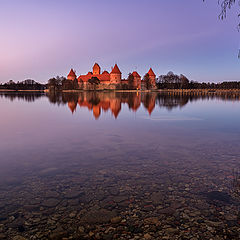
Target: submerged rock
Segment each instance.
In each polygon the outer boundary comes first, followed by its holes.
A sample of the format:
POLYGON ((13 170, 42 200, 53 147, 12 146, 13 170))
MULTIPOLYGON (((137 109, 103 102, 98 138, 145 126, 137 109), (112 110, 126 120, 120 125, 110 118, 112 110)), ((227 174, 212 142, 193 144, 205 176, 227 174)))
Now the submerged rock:
POLYGON ((47 207, 56 207, 59 203, 60 201, 59 200, 54 198, 49 198, 51 199, 48 199, 42 202, 42 206, 47 207))
POLYGON ((120 223, 122 219, 120 218, 122 217, 117 216, 119 217, 115 217, 111 219, 111 223, 115 224, 120 223))
POLYGON ((71 199, 79 197, 82 193, 81 191, 74 189, 70 189, 72 190, 68 190, 65 195, 66 198, 71 199))
POLYGON ((216 191, 212 191, 207 193, 206 194, 207 200, 212 201, 221 201, 222 203, 226 203, 228 204, 232 202, 232 199, 230 195, 225 192, 216 191))
POLYGON ((156 205, 160 205, 162 203, 163 199, 163 194, 160 192, 154 192, 151 196, 151 201, 156 205))
POLYGON ((110 222, 110 220, 117 216, 116 212, 114 211, 110 211, 103 209, 99 209, 101 210, 91 210, 84 215, 81 220, 84 222, 91 224, 98 223, 105 223, 110 222))
POLYGON ((13 240, 27 240, 27 239, 19 235, 15 236, 14 235, 13 240))

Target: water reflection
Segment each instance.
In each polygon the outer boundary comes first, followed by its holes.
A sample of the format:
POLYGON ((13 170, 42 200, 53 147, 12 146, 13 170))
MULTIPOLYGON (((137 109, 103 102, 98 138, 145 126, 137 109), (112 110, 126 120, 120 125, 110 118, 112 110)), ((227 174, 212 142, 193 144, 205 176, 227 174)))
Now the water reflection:
POLYGON ((231 100, 240 100, 239 94, 232 94, 228 92, 213 93, 199 92, 192 92, 188 93, 178 92, 123 92, 90 92, 70 93, 65 92, 63 93, 48 93, 47 95, 51 103, 58 104, 67 104, 68 107, 73 114, 75 113, 78 107, 83 108, 87 108, 88 110, 93 112, 95 119, 99 118, 102 112, 111 111, 112 115, 116 118, 118 117, 120 113, 122 108, 122 104, 127 104, 130 110, 135 111, 139 110, 141 103, 151 116, 156 106, 170 110, 174 108, 180 107, 184 107, 189 101, 200 100, 212 99, 231 100))
POLYGON ((190 102, 200 100, 210 100, 217 99, 227 101, 240 101, 240 93, 238 92, 233 93, 228 91, 218 92, 183 92, 179 91, 180 92, 110 92, 80 92, 76 93, 70 92, 52 92, 47 94, 39 92, 0 92, 0 98, 3 97, 8 98, 12 101, 16 100, 23 100, 28 102, 32 102, 44 96, 48 97, 49 102, 59 105, 67 105, 72 114, 76 113, 77 108, 86 108, 93 113, 95 119, 99 119, 102 112, 110 111, 115 118, 118 118, 123 104, 127 104, 130 110, 136 112, 142 104, 147 111, 151 115, 157 105, 159 108, 165 108, 170 111, 175 108, 181 108, 190 102))
POLYGON ((8 91, 10 92, 0 92, 0 98, 6 98, 12 100, 10 101, 19 100, 23 100, 27 102, 33 102, 38 99, 45 96, 44 92, 34 92, 28 91, 30 92, 24 91, 26 92, 14 92, 8 91))

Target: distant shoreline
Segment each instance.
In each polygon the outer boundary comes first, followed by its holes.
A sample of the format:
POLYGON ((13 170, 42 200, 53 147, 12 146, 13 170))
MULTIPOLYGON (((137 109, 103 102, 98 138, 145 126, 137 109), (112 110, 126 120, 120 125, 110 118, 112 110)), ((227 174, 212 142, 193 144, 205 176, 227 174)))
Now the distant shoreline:
MULTIPOLYGON (((62 92, 67 93, 67 92, 71 93, 84 92, 173 92, 182 93, 201 92, 207 93, 222 92, 240 92, 240 89, 164 89, 146 90, 110 90, 107 89, 103 90, 61 90, 56 92, 62 92)), ((22 90, 4 89, 0 89, 0 92, 45 92, 45 93, 49 92, 49 89, 41 90, 22 90)))
MULTIPOLYGON (((179 92, 183 93, 198 92, 207 92, 211 93, 218 92, 240 92, 240 89, 164 89, 146 90, 109 90, 105 89, 107 90, 94 90, 97 92, 179 92)), ((62 90, 62 92, 93 92, 95 91, 87 90, 62 90)), ((48 88, 45 92, 49 92, 48 88)))
POLYGON ((0 92, 45 92, 45 90, 21 90, 7 89, 0 89, 0 92))

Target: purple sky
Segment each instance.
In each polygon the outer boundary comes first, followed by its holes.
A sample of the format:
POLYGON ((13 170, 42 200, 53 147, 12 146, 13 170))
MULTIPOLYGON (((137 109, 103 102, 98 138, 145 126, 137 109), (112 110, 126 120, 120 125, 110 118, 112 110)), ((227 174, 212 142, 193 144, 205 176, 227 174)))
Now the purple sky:
POLYGON ((151 66, 157 75, 165 74, 170 70, 178 74, 183 73, 192 80, 203 81, 209 81, 240 80, 240 70, 239 65, 240 61, 237 57, 240 44, 237 28, 238 19, 236 9, 232 9, 227 19, 223 21, 218 19, 220 8, 216 0, 209 0, 204 3, 200 0, 118 0, 20 0, 0 0, 0 82, 5 82, 11 79, 19 81, 29 78, 45 83, 50 77, 58 75, 67 75, 72 66, 78 74, 84 74, 91 69, 94 62, 98 62, 103 69, 109 70, 117 62, 125 78, 130 71, 136 70, 142 75, 146 73, 151 66))

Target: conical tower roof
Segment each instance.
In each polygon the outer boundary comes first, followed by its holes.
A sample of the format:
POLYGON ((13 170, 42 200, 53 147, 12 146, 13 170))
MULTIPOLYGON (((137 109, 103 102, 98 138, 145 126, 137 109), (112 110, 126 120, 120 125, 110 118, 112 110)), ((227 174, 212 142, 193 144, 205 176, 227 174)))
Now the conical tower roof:
POLYGON ((154 76, 155 77, 156 76, 151 67, 148 72, 149 76, 154 76))
POLYGON ((116 63, 114 67, 111 72, 111 73, 120 74, 121 74, 121 72, 118 67, 116 63))
POLYGON ((99 64, 97 63, 95 63, 93 67, 93 68, 98 67, 96 68, 100 68, 99 64))
POLYGON ((76 78, 77 77, 73 69, 71 67, 70 73, 69 71, 68 77, 75 77, 76 78))
POLYGON ((134 77, 141 77, 135 70, 132 74, 134 77))

